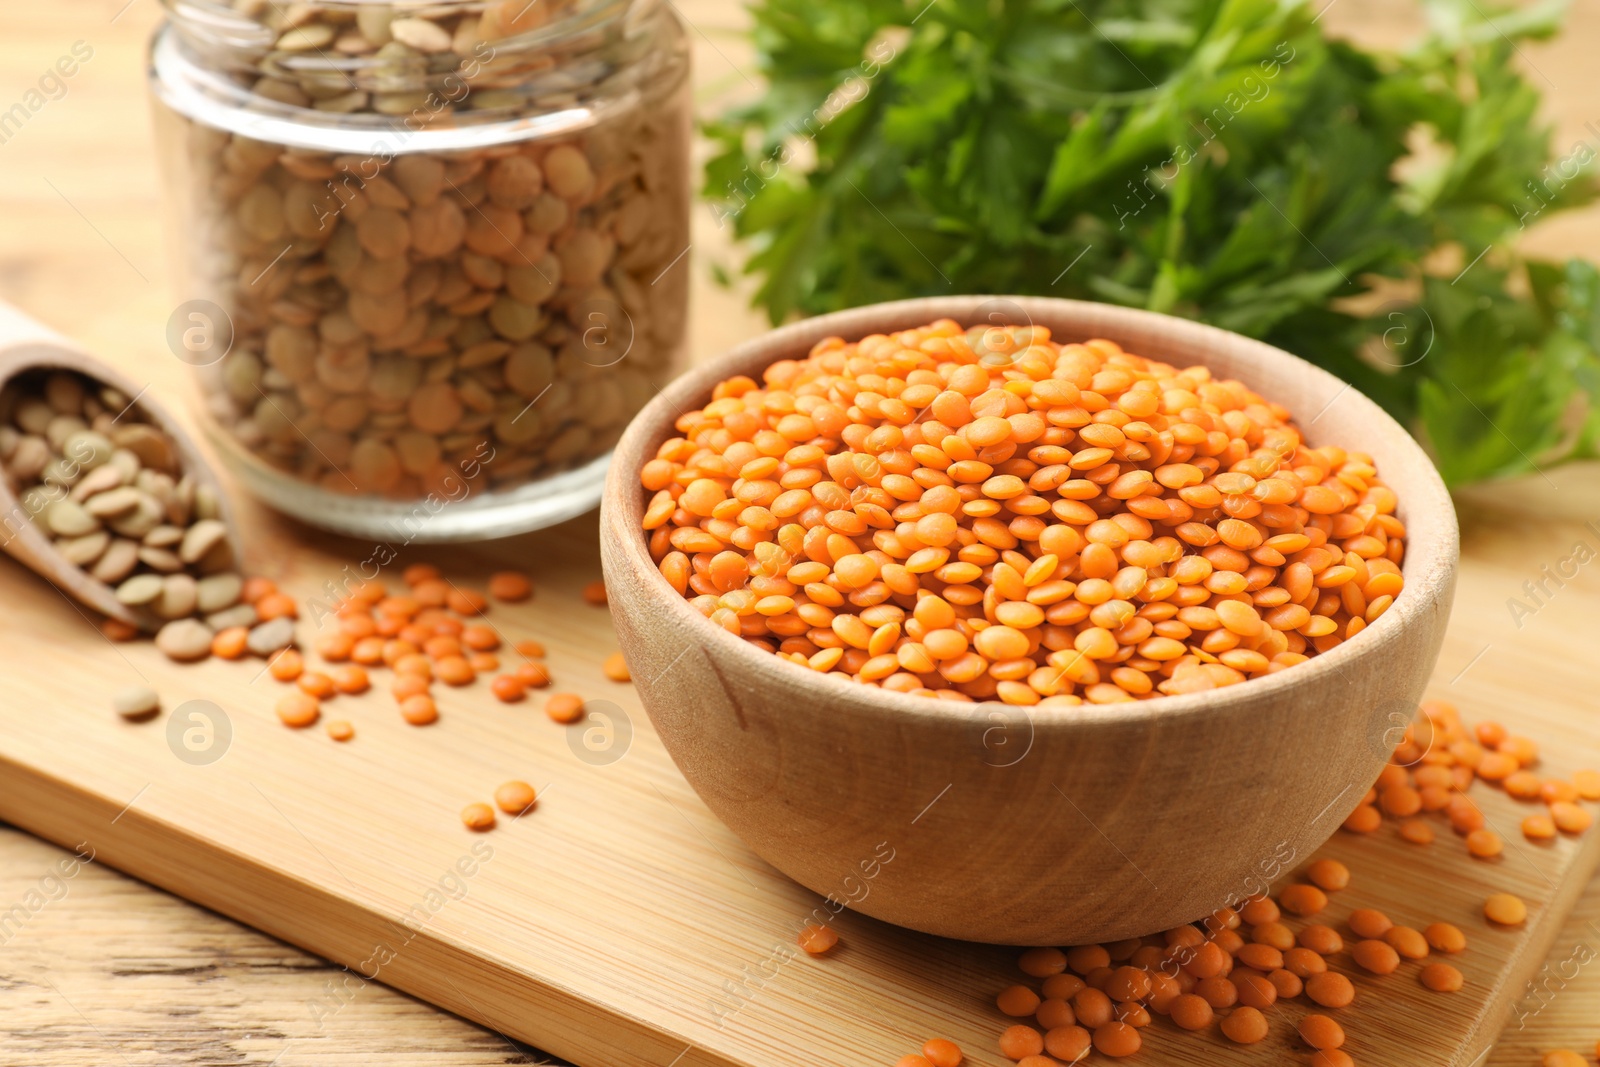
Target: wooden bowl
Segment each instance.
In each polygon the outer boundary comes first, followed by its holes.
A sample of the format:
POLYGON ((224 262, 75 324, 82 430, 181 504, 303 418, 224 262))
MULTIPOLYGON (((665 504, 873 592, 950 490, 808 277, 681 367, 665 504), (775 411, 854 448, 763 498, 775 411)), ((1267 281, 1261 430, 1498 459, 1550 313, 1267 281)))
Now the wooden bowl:
POLYGON ((1023 945, 1061 945, 1121 939, 1171 928, 1263 890, 1275 876, 1304 862, 1363 798, 1413 714, 1440 647, 1454 588, 1459 536, 1450 497, 1422 448, 1377 405, 1328 373, 1274 347, 1191 321, 1106 305, 1054 299, 959 297, 889 303, 806 320, 762 336, 676 380, 637 416, 616 449, 602 508, 602 550, 611 609, 642 702, 674 761, 707 805, 762 858, 830 902, 930 934, 1023 945), (1133 352, 1182 366, 1201 363, 1286 405, 1311 441, 1367 451, 1397 494, 1408 534, 1404 589, 1388 612, 1349 642, 1281 673, 1211 692, 1114 705, 1028 709, 993 703, 962 705, 885 691, 790 664, 713 626, 667 584, 649 558, 640 523, 647 498, 636 477, 683 412, 705 404, 717 381, 805 354, 816 341, 835 335, 853 339, 950 318, 966 324, 988 322, 997 308, 1048 327, 1056 340, 1112 339, 1133 352))

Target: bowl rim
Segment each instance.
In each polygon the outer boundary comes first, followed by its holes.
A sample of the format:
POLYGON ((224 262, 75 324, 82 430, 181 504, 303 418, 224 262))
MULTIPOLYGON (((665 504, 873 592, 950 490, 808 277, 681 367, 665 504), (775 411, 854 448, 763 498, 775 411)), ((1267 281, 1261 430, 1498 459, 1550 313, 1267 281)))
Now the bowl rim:
POLYGON ((675 624, 747 669, 779 685, 812 689, 820 696, 910 719, 975 724, 991 722, 996 707, 1024 712, 1035 727, 1061 723, 1108 726, 1214 712, 1221 706, 1267 701, 1308 685, 1337 683, 1343 673, 1398 636, 1412 620, 1450 601, 1459 550, 1459 532, 1453 504, 1440 474, 1419 443, 1376 402, 1329 372, 1275 346, 1196 321, 1122 306, 1048 297, 971 295, 911 299, 864 306, 793 322, 752 338, 675 378, 634 417, 615 449, 603 496, 601 535, 615 541, 630 568, 649 573, 643 581, 675 624), (667 583, 650 557, 642 521, 647 495, 637 484, 637 470, 674 431, 678 416, 707 402, 715 384, 737 373, 759 377, 761 368, 783 359, 803 357, 813 344, 828 337, 856 338, 910 328, 947 318, 969 325, 985 303, 1012 304, 1032 321, 1044 318, 1087 322, 1091 337, 1142 331, 1162 333, 1173 341, 1212 351, 1225 344, 1241 357, 1263 363, 1290 360, 1298 373, 1365 410, 1364 414, 1395 437, 1379 465, 1415 467, 1421 489, 1399 502, 1407 515, 1406 588, 1378 620, 1342 644, 1291 668, 1220 689, 1127 702, 1065 706, 1009 705, 993 700, 965 703, 900 693, 813 671, 760 649, 709 622, 667 583))

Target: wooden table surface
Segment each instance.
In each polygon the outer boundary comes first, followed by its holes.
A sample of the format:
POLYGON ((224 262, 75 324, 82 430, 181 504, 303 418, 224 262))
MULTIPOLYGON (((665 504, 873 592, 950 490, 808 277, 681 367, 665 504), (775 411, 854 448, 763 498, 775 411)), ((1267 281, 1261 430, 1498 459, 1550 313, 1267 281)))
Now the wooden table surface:
MULTIPOLYGON (((535 1051, 376 984, 359 982, 341 969, 94 863, 72 868, 72 854, 0 825, 0 912, 35 891, 50 900, 19 935, 0 935, 0 1067, 48 1067, 92 1062, 189 1067, 246 1064, 428 1064, 452 1067, 552 1062, 535 1051), (305 1006, 332 994, 348 1004, 320 1027, 305 1006)), ((153 364, 170 360, 161 335, 173 301, 143 78, 145 43, 160 14, 156 0, 82 0, 33 5, 10 0, 0 35, 0 112, 8 109, 78 40, 94 50, 59 98, 50 100, 0 147, 0 296, 101 352, 133 350, 153 364)), ((1566 1046, 1593 1051, 1600 1022, 1600 883, 1595 883, 1560 936, 1536 991, 1522 1004, 1487 1063, 1493 1067, 1534 1064, 1544 1049, 1566 1046)), ((1578 5, 1565 39, 1525 51, 1533 79, 1545 93, 1562 155, 1584 134, 1600 84, 1591 56, 1600 35, 1600 4, 1578 5)), ((708 111, 755 89, 753 66, 738 30, 744 20, 736 0, 676 0, 695 44, 697 101, 708 111)), ((762 328, 762 318, 744 307, 743 296, 709 282, 710 265, 737 262, 709 212, 696 210, 694 246, 694 351, 703 358, 762 328)), ((1557 492, 1534 478, 1489 494, 1475 493, 1463 516, 1469 551, 1474 521, 1522 521, 1555 506, 1582 522, 1600 518, 1600 472, 1568 470, 1557 492)), ((1412 7, 1373 0, 1332 0, 1326 18, 1338 29, 1372 41, 1399 41, 1413 21, 1412 7)), ((1528 246, 1546 254, 1586 253, 1600 240, 1600 209, 1531 232, 1528 246)), ((0 655, 0 670, 27 670, 0 655)))

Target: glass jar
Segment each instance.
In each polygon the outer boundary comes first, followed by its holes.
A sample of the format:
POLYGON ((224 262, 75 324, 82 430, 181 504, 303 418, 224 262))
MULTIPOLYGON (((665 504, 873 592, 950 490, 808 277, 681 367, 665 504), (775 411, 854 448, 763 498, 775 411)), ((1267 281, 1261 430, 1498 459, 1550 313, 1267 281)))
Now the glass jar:
POLYGON ((590 509, 598 501, 609 451, 629 419, 680 368, 687 314, 690 108, 684 29, 657 0, 462 0, 428 3, 165 0, 169 19, 152 41, 151 82, 184 283, 169 335, 177 354, 197 367, 210 439, 244 484, 274 507, 325 529, 408 542, 489 538, 549 525, 590 509))

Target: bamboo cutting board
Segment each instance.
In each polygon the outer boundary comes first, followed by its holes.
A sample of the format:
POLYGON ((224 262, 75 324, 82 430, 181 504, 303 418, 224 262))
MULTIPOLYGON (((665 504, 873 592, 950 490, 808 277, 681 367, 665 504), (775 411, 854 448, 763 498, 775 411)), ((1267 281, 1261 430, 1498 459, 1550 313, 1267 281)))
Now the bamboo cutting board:
MULTIPOLYGON (((842 947, 822 961, 795 952, 793 932, 822 902, 766 867, 710 817, 671 766, 627 686, 603 679, 598 662, 615 647, 607 613, 582 601, 581 586, 598 575, 592 515, 546 533, 465 551, 396 548, 390 572, 429 559, 464 583, 510 563, 532 569, 540 590, 531 604, 496 607, 488 617, 509 641, 535 636, 547 645, 557 686, 597 701, 609 720, 566 729, 550 723, 534 703, 499 705, 481 684, 461 691, 438 686, 442 721, 422 731, 399 722, 379 674, 373 694, 330 702, 327 712, 355 722, 357 739, 340 747, 320 732, 283 729, 270 710, 281 688, 253 662, 174 666, 145 644, 108 646, 77 608, 9 560, 0 571, 9 690, 0 709, 0 817, 351 967, 352 972, 304 1008, 319 1025, 333 1019, 367 977, 385 982, 586 1066, 890 1064, 934 1034, 956 1039, 976 1065, 1000 1065, 993 994, 1014 979, 1013 950, 931 939, 846 913, 837 920, 842 947), (126 725, 109 712, 111 692, 145 677, 161 691, 168 709, 199 699, 221 708, 209 745, 226 749, 213 763, 199 762, 167 719, 126 725), (512 776, 531 780, 544 794, 537 810, 482 837, 462 829, 456 812, 512 776)), ((1328 912, 1338 921, 1354 906, 1379 906, 1401 923, 1454 922, 1469 934, 1464 993, 1442 997, 1416 985, 1414 964, 1387 979, 1357 978, 1358 1003, 1341 1014, 1357 1062, 1470 1064, 1489 1041, 1600 857, 1600 831, 1536 848, 1516 835, 1519 804, 1483 789, 1478 801, 1511 844, 1499 862, 1471 862, 1449 832, 1425 849, 1399 842, 1390 826, 1371 841, 1340 834, 1329 847, 1356 875, 1328 912), (1520 893, 1533 911, 1524 930, 1490 930, 1478 915, 1483 897, 1500 888, 1520 893)), ((1600 763, 1586 659, 1600 577, 1584 568, 1517 626, 1506 604, 1583 539, 1600 548, 1600 530, 1503 511, 1466 517, 1466 565, 1433 695, 1457 701, 1469 719, 1493 715, 1544 743, 1553 774, 1600 763)), ((372 555, 373 546, 320 537, 246 509, 247 551, 258 567, 309 603, 325 581, 372 555)), ((1158 1020, 1146 1037, 1145 1063, 1193 1063, 1197 1038, 1158 1020)), ((1228 1054, 1236 1064, 1280 1064, 1299 1005, 1274 1010, 1274 1037, 1228 1054)), ((911 823, 884 831, 888 842, 917 831, 911 823)))

